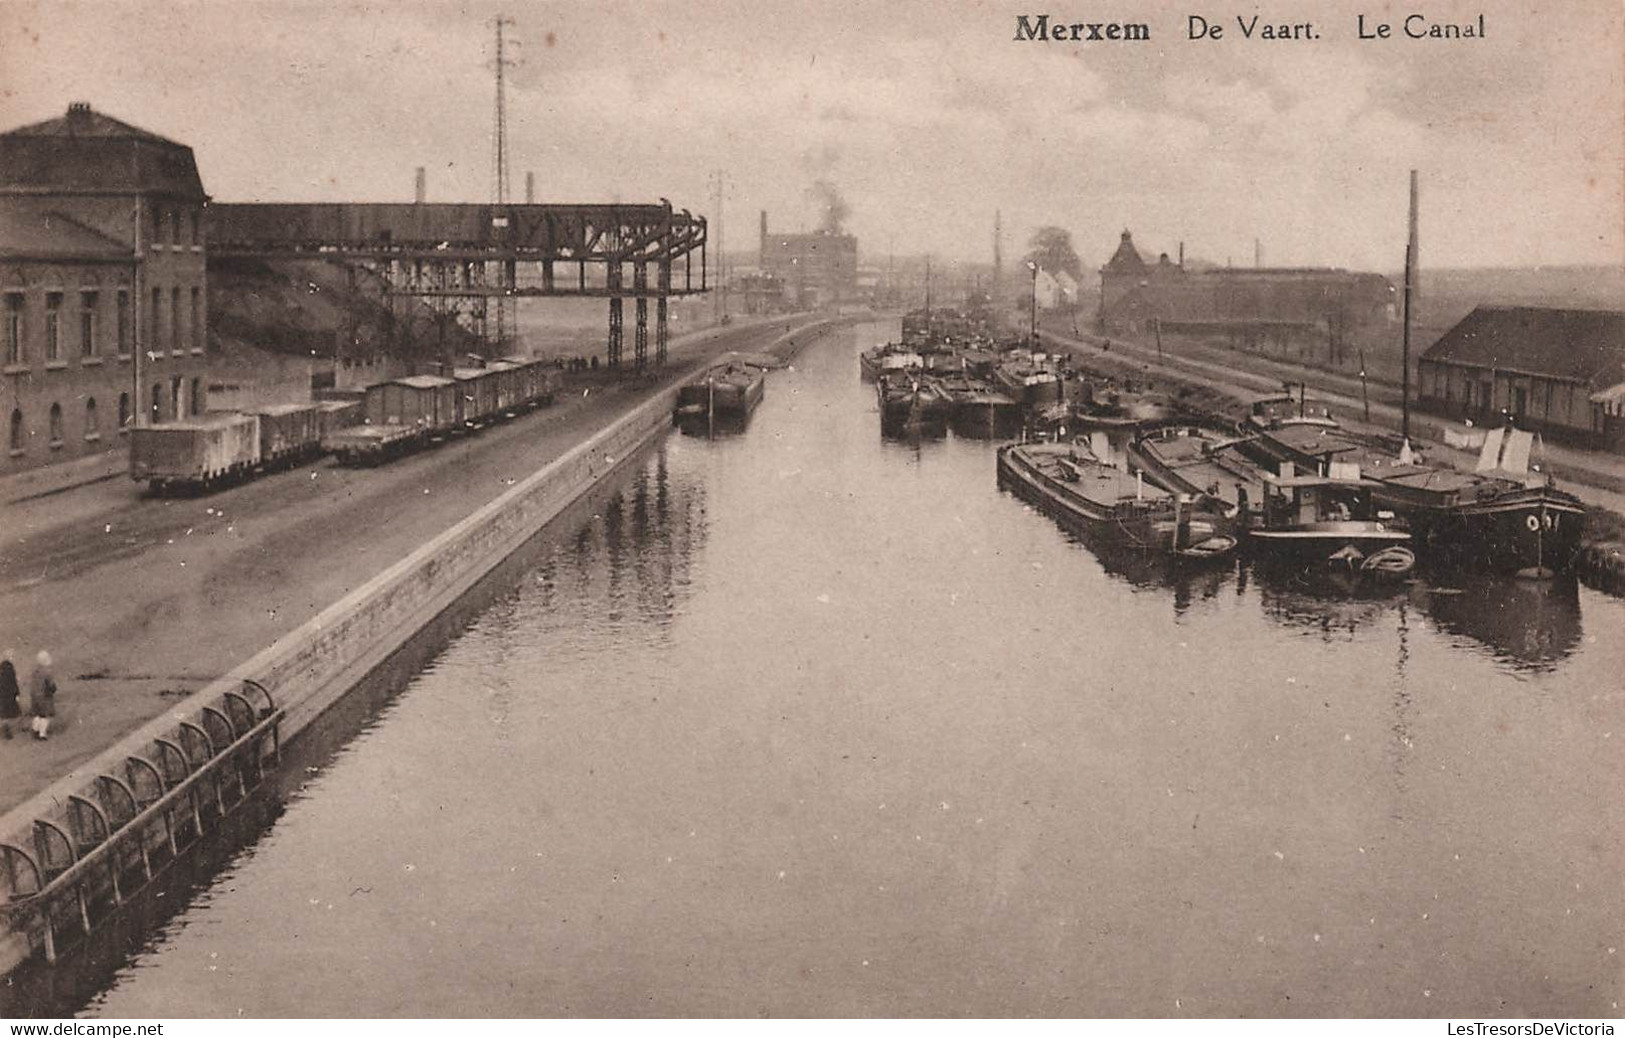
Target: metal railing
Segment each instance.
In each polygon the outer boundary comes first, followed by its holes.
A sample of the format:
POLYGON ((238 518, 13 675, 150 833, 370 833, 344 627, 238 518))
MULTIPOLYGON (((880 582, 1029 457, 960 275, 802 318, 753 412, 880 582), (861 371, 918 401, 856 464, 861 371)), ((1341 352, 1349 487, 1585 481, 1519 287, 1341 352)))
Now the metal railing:
POLYGON ((210 832, 210 828, 243 803, 280 759, 279 725, 285 714, 260 683, 244 679, 243 690, 257 693, 266 704, 258 709, 243 692, 225 692, 220 707, 204 706, 197 722, 181 720, 175 739, 155 738, 152 757, 133 755, 125 757, 127 779, 99 773, 81 793, 71 794, 62 819, 36 818, 34 825, 35 856, 13 843, 0 843, 0 873, 12 894, 0 912, 14 929, 40 941, 47 962, 57 962, 59 925, 86 937, 210 832), (187 753, 188 743, 202 752, 187 753))

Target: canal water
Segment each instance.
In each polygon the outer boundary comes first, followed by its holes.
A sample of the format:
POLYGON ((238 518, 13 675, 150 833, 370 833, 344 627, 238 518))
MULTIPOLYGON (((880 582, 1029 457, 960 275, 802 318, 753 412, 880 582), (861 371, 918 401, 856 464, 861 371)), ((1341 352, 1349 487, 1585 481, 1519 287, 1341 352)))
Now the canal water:
POLYGON ((356 738, 310 774, 277 822, 196 894, 82 1010, 119 1016, 1230 1015, 1617 1016, 1625 957, 1625 763, 1625 605, 1570 584, 1424 581, 1377 598, 1263 577, 1242 566, 1175 574, 1098 556, 996 486, 992 444, 967 440, 885 441, 856 354, 888 334, 877 324, 825 336, 770 379, 767 399, 742 437, 671 436, 575 536, 564 536, 443 650, 356 738))

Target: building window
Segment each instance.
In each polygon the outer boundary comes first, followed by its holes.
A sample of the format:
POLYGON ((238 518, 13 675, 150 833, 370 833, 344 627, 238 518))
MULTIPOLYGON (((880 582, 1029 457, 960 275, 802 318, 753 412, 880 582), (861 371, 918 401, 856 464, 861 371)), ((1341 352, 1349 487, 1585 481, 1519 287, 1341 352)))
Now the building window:
POLYGON ((150 420, 152 424, 159 424, 162 420, 162 401, 164 390, 162 383, 154 383, 151 388, 150 397, 150 420))
POLYGON ((4 328, 5 346, 5 364, 10 365, 18 365, 24 363, 25 357, 23 341, 23 330, 24 296, 20 294, 7 294, 5 298, 4 328))
POLYGON ((131 422, 130 397, 128 392, 124 392, 119 395, 118 408, 118 427, 121 433, 128 428, 131 422))
POLYGON ((181 291, 179 287, 174 287, 171 292, 170 327, 170 347, 172 351, 178 351, 182 349, 181 322, 181 291))
POLYGON ((172 244, 179 245, 181 242, 181 212, 177 209, 171 211, 170 217, 171 235, 171 240, 172 244))
POLYGON ((81 304, 80 327, 80 337, 81 353, 83 357, 95 357, 98 353, 98 346, 96 340, 96 314, 98 299, 98 292, 82 292, 80 296, 81 304))
POLYGON ((117 351, 120 356, 127 356, 130 351, 129 333, 130 327, 130 308, 129 293, 122 289, 117 292, 116 301, 117 351))
POLYGON ((24 439, 24 426, 23 415, 20 409, 14 409, 10 416, 9 449, 13 454, 21 453, 25 450, 24 439))
POLYGON ((172 376, 170 391, 170 403, 169 412, 174 419, 180 419, 185 413, 182 406, 182 387, 183 381, 180 375, 172 376))
POLYGON ((84 439, 89 440, 99 439, 99 421, 95 397, 86 399, 85 412, 85 420, 84 439))
POLYGON ((47 364, 60 360, 60 313, 62 301, 62 293, 52 292, 46 294, 46 312, 45 323, 46 353, 45 357, 47 364))
POLYGON ((190 315, 191 349, 200 350, 204 348, 203 324, 201 310, 201 290, 198 286, 191 288, 190 307, 190 315))
POLYGON ((156 351, 160 347, 162 292, 161 288, 153 288, 151 292, 151 310, 148 323, 149 333, 147 338, 146 347, 149 352, 156 351))
POLYGON ((200 377, 192 377, 190 385, 190 413, 194 416, 201 415, 203 408, 203 389, 200 377))
POLYGON ((51 447, 60 447, 63 439, 63 424, 62 409, 59 403, 52 403, 49 413, 49 442, 51 447))
POLYGON ((193 245, 200 244, 200 217, 198 212, 195 210, 190 213, 190 227, 191 235, 190 240, 193 245))
POLYGON ((156 245, 161 241, 164 224, 164 213, 161 207, 154 206, 153 210, 152 243, 150 244, 156 245))

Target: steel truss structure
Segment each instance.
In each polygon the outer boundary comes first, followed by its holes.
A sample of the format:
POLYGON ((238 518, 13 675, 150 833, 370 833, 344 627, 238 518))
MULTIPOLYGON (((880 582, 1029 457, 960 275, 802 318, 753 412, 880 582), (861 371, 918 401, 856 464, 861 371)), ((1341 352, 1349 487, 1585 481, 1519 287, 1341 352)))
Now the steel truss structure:
POLYGON ((641 371, 648 365, 647 299, 656 298, 656 366, 667 361, 667 298, 707 292, 707 220, 666 204, 651 205, 270 203, 208 205, 206 216, 208 250, 212 256, 340 261, 368 266, 382 278, 392 295, 421 298, 441 305, 464 306, 482 334, 488 300, 537 297, 609 299, 608 364, 619 369, 622 361, 624 297, 635 298, 634 367, 641 371), (623 271, 632 266, 632 286, 627 289, 623 271), (656 271, 652 288, 648 276, 651 265, 656 271))

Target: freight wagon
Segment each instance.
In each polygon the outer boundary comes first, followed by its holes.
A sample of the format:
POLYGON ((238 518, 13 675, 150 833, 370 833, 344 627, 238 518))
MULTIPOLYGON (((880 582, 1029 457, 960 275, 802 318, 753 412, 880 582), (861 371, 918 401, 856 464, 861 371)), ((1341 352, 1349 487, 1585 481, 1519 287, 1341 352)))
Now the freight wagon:
POLYGON ((207 487, 244 477, 257 467, 261 459, 260 418, 254 414, 215 413, 197 419, 133 428, 130 432, 130 476, 137 481, 147 481, 155 491, 171 487, 207 487))
POLYGON ((259 421, 260 463, 268 468, 296 464, 321 454, 321 413, 317 404, 290 403, 263 406, 250 411, 259 421))
POLYGON ((485 368, 458 368, 453 371, 453 378, 458 384, 459 425, 466 426, 482 425, 498 416, 501 411, 498 402, 498 389, 492 370, 485 368))

